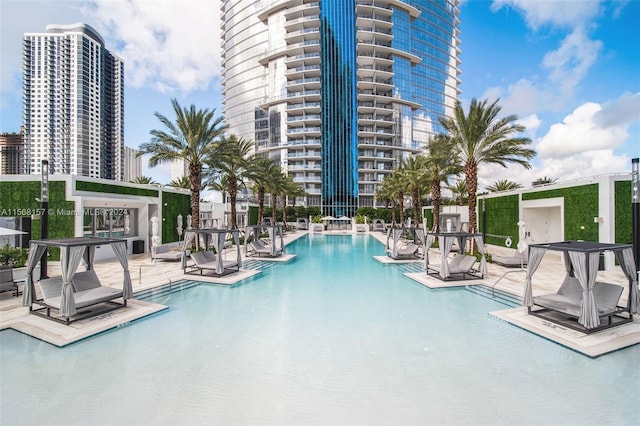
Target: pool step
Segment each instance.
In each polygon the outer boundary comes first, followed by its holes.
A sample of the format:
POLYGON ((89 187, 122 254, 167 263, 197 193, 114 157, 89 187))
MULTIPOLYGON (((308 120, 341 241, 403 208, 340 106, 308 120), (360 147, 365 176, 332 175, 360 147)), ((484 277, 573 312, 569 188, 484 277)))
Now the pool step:
POLYGON ((396 266, 404 273, 409 273, 424 272, 423 262, 410 262, 412 263, 407 263, 397 264, 396 266))
POLYGON ((522 306, 522 298, 516 295, 506 292, 499 290, 492 290, 492 288, 488 286, 479 284, 481 285, 466 286, 466 290, 486 298, 491 299, 510 307, 515 307, 522 306))
POLYGON ((266 262, 258 260, 252 259, 244 259, 242 265, 242 269, 253 270, 258 270, 262 271, 270 268, 274 266, 276 264, 273 262, 266 262))
POLYGON ((161 286, 146 290, 141 291, 135 293, 133 297, 136 299, 144 300, 146 299, 160 297, 176 292, 185 290, 190 288, 195 287, 201 284, 200 282, 188 280, 179 280, 181 281, 171 282, 161 286))

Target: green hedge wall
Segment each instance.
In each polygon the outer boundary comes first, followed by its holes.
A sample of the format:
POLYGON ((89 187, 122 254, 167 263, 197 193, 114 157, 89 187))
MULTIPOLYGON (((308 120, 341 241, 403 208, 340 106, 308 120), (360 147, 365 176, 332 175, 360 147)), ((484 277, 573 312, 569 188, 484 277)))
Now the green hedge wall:
MULTIPOLYGON (((512 242, 512 249, 518 242, 518 228, 517 223, 519 220, 519 195, 510 195, 496 198, 487 198, 485 201, 485 213, 487 216, 486 222, 487 226, 486 232, 482 226, 483 224, 482 199, 478 199, 477 203, 479 212, 478 217, 479 228, 480 232, 484 231, 488 234, 507 236, 511 236, 512 242)), ((487 235, 486 240, 487 244, 506 247, 505 242, 507 238, 498 237, 487 235)))
POLYGON ((162 202, 164 206, 162 212, 162 244, 178 241, 179 237, 177 230, 177 216, 181 214, 183 217, 183 233, 186 228, 186 219, 190 212, 190 194, 178 194, 170 192, 162 192, 162 202))
POLYGON ((631 181, 616 181, 614 184, 614 194, 615 237, 615 242, 622 244, 632 244, 632 220, 631 185, 631 181))
POLYGON ((126 187, 118 185, 107 184, 77 180, 76 181, 76 190, 83 191, 118 194, 142 196, 157 197, 159 195, 157 190, 147 189, 132 187, 126 187))
MULTIPOLYGON (((28 216, 39 213, 40 203, 34 199, 40 197, 40 181, 21 181, 19 182, 0 182, 0 216, 28 216)), ((74 237, 74 222, 75 202, 66 200, 66 181, 49 181, 49 205, 48 238, 63 238, 74 237)), ((33 219, 31 223, 31 239, 41 239, 41 219, 33 219)), ((50 260, 59 260, 59 249, 50 249, 50 260)))
POLYGON ((553 198, 560 197, 564 198, 564 230, 565 240, 574 240, 599 241, 599 224, 594 222, 593 218, 599 215, 598 203, 599 193, 599 188, 598 184, 589 184, 580 186, 529 193, 522 194, 523 201, 547 198, 553 198))

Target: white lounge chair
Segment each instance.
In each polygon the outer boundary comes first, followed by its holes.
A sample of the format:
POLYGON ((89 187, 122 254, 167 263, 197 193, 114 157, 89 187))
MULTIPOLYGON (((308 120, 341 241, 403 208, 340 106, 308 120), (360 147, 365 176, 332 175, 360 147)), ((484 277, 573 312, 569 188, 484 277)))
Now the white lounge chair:
POLYGON ((416 243, 408 243, 397 248, 395 257, 390 250, 389 254, 392 258, 397 260, 400 259, 414 258, 418 257, 418 253, 419 247, 416 243))

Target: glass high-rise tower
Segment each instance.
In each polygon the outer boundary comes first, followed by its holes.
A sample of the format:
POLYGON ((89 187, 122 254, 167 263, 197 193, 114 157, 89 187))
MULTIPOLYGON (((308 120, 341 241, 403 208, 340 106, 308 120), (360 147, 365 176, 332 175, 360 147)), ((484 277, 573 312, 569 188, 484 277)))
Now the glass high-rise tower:
POLYGON ((402 158, 421 152, 428 147, 429 138, 440 131, 439 118, 451 115, 459 92, 458 0, 222 0, 224 114, 231 134, 255 141, 257 152, 273 159, 297 182, 303 185, 307 195, 303 201, 309 206, 321 206, 324 214, 352 216, 358 207, 379 205, 375 198, 376 189, 402 158))
POLYGON ((43 33, 25 33, 23 44, 23 92, 24 108, 23 117, 25 144, 26 173, 40 174, 41 160, 48 160, 50 174, 70 174, 121 181, 124 176, 124 66, 122 60, 106 49, 102 37, 89 25, 78 23, 70 25, 49 25, 43 33))

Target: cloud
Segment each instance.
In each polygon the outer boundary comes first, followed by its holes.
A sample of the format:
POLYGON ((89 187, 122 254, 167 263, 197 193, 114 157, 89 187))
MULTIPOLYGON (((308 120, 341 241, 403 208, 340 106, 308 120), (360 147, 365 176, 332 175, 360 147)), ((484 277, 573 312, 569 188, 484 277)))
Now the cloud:
MULTIPOLYGON (((553 124, 546 135, 542 137, 537 147, 538 152, 541 159, 548 159, 554 157, 561 159, 588 151, 611 150, 623 144, 629 136, 628 127, 634 120, 632 115, 626 120, 613 121, 607 118, 622 105, 628 102, 628 95, 624 94, 619 100, 607 105, 607 109, 596 103, 590 102, 581 105, 559 123, 553 124)), ((636 115, 635 120, 639 119, 636 115)))
POLYGON ((150 86, 163 93, 178 91, 186 93, 196 90, 206 90, 213 79, 220 75, 220 31, 218 3, 206 0, 182 1, 178 0, 148 1, 133 0, 125 2, 106 0, 99 0, 83 6, 83 12, 90 18, 92 23, 106 40, 107 48, 122 58, 125 63, 125 76, 128 84, 135 88, 150 86))
POLYGON ((549 25, 557 27, 567 27, 572 28, 592 19, 598 15, 601 10, 600 1, 551 1, 529 0, 494 0, 491 6, 491 10, 495 12, 504 7, 512 7, 517 10, 523 15, 528 27, 534 30, 536 30, 545 25, 549 25))
POLYGON ((597 124, 603 127, 620 126, 624 126, 635 121, 640 121, 640 92, 633 94, 628 92, 623 94, 620 98, 614 101, 605 103, 601 111, 595 117, 597 124))
POLYGON ((583 79, 586 75, 588 71, 595 62, 602 47, 602 42, 595 40, 591 40, 585 33, 581 27, 578 27, 563 40, 560 46, 557 50, 549 52, 544 56, 542 63, 543 67, 549 71, 549 80, 554 86, 559 84, 561 97, 568 97, 572 96, 576 87, 583 79))

